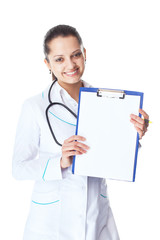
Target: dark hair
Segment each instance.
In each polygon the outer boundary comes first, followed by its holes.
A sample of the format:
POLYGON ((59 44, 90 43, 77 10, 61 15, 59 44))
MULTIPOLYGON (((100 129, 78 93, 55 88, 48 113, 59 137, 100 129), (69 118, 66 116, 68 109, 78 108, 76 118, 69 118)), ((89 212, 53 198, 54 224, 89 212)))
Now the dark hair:
POLYGON ((54 27, 49 30, 46 34, 44 38, 44 43, 43 45, 45 57, 48 62, 49 62, 48 57, 48 55, 50 51, 49 45, 48 45, 51 40, 60 36, 65 37, 69 36, 73 36, 76 37, 80 45, 83 45, 82 40, 79 34, 76 29, 76 28, 73 27, 68 25, 58 25, 54 27))

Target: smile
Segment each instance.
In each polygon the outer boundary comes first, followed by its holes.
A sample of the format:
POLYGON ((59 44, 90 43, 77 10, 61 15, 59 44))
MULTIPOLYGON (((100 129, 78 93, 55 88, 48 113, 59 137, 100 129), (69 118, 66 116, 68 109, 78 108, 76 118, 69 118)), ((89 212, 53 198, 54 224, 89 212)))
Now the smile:
POLYGON ((78 67, 75 71, 71 72, 66 72, 64 73, 68 76, 75 76, 78 72, 78 67))

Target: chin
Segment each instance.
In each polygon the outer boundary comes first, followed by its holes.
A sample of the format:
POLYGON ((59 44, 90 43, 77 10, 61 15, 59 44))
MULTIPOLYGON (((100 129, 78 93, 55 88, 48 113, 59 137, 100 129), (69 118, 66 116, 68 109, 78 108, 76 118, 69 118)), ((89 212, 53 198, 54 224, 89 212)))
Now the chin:
POLYGON ((63 80, 61 81, 67 84, 75 84, 81 81, 81 80, 80 76, 79 78, 70 78, 66 79, 66 78, 63 80))

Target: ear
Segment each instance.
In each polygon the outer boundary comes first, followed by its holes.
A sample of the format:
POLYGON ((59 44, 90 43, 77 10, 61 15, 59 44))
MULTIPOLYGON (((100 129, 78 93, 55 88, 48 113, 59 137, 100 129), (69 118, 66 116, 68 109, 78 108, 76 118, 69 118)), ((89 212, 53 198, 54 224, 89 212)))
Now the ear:
POLYGON ((45 57, 44 62, 49 70, 51 70, 51 68, 50 64, 47 60, 45 57))
POLYGON ((83 48, 84 56, 86 62, 86 50, 87 49, 83 48))

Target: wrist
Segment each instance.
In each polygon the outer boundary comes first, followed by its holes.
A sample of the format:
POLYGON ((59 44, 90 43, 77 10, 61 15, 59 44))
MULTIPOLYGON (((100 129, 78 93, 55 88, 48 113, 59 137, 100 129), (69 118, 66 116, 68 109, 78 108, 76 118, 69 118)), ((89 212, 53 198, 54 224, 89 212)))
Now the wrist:
POLYGON ((65 166, 64 165, 64 164, 62 160, 62 158, 61 156, 60 163, 60 167, 63 169, 67 167, 65 166))

